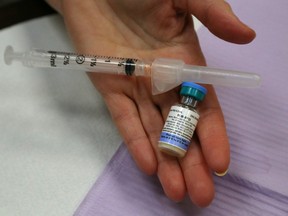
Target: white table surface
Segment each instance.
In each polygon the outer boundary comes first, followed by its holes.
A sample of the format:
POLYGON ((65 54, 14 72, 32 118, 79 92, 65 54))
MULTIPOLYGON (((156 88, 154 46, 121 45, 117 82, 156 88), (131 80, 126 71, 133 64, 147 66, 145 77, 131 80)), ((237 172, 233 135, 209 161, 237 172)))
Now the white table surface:
MULTIPOLYGON (((52 15, 22 23, 0 31, 0 51, 1 55, 0 62, 0 192, 0 215, 5 216, 30 215, 28 216, 55 215, 68 216, 72 215, 121 143, 121 139, 100 96, 92 85, 85 72, 75 71, 55 71, 44 69, 36 69, 26 68, 16 63, 11 66, 6 66, 3 59, 3 53, 7 45, 12 45, 16 51, 25 51, 34 48, 69 51, 73 49, 64 27, 62 19, 56 15, 52 15)), ((198 21, 196 27, 201 26, 198 21)))
MULTIPOLYGON (((0 187, 0 216, 30 215, 72 215, 89 190, 104 167, 120 144, 121 140, 112 122, 104 104, 100 96, 92 85, 85 72, 73 71, 53 71, 42 69, 36 69, 26 68, 17 63, 11 66, 4 65, 3 56, 0 60, 0 187)), ((60 17, 54 15, 20 24, 0 31, 0 52, 2 57, 6 46, 10 44, 17 50, 22 51, 28 50, 32 47, 55 50, 73 50, 65 31, 63 23, 60 17)))

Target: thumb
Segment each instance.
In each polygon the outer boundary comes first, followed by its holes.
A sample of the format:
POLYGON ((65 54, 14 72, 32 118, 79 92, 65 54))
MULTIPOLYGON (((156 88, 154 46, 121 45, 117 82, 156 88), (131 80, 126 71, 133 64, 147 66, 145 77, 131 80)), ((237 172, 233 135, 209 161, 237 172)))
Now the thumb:
POLYGON ((222 0, 188 0, 188 8, 189 12, 201 21, 213 34, 222 39, 232 43, 243 44, 251 42, 255 38, 256 34, 253 29, 252 29, 239 20, 239 19, 233 12, 230 6, 226 1, 222 0))

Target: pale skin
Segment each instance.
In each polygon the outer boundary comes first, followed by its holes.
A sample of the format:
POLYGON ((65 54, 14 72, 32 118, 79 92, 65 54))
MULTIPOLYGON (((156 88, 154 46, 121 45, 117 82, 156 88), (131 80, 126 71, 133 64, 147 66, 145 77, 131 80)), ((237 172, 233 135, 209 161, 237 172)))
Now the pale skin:
MULTIPOLYGON (((47 0, 51 5, 63 16, 66 26, 77 51, 81 53, 150 59, 165 57, 180 59, 184 60, 187 64, 205 65, 205 60, 200 48, 191 17, 193 13, 213 34, 222 39, 234 43, 243 44, 251 42, 255 36, 255 32, 239 20, 233 13, 229 5, 223 0, 89 0, 47 0)), ((181 201, 187 192, 193 204, 203 207, 210 204, 214 196, 213 172, 222 173, 228 169, 230 159, 229 146, 223 115, 215 92, 212 86, 207 86, 208 92, 206 98, 199 107, 200 117, 197 129, 186 156, 182 160, 161 153, 156 146, 166 117, 171 106, 179 101, 179 87, 160 95, 152 96, 150 82, 145 78, 93 74, 89 72, 89 77, 102 96, 108 108, 115 123, 138 167, 149 175, 157 174, 166 195, 174 201, 181 201)))

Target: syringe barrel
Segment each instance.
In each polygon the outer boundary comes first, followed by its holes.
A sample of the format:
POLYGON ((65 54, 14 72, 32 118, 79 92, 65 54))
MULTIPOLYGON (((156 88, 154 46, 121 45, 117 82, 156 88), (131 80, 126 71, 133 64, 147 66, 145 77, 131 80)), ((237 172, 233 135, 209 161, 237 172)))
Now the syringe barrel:
POLYGON ((144 70, 146 65, 141 61, 137 59, 129 58, 123 58, 103 56, 91 55, 84 55, 75 53, 63 52, 52 51, 34 50, 28 52, 22 53, 18 53, 14 52, 12 47, 7 47, 5 53, 5 62, 10 65, 13 60, 22 62, 23 65, 28 67, 53 68, 77 70, 93 72, 101 72, 111 74, 135 75, 147 75, 144 70))

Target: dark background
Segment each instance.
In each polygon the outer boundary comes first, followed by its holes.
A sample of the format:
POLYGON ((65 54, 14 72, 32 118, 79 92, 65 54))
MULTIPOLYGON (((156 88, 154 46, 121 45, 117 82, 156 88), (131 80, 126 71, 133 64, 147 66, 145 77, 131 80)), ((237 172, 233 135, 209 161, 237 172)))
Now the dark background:
POLYGON ((43 0, 0 0, 0 29, 28 20, 34 18, 39 17, 50 14, 57 13, 43 0))

